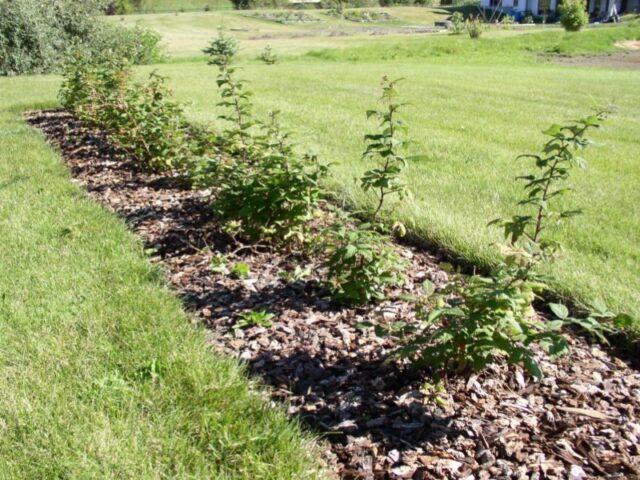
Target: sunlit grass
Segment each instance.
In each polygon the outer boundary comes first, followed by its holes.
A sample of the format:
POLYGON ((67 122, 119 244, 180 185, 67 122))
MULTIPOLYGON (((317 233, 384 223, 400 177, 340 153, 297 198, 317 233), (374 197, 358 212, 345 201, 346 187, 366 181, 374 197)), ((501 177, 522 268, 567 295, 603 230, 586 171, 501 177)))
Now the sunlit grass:
MULTIPOLYGON (((244 65, 243 75, 250 79, 259 116, 271 109, 279 109, 303 146, 317 150, 325 161, 334 163, 333 188, 356 205, 368 203, 355 182, 366 166, 360 158, 363 134, 372 128, 363 114, 376 101, 380 76, 406 77, 400 88, 404 99, 409 103, 404 112, 414 142, 410 153, 415 155, 406 177, 415 197, 398 205, 393 214, 411 226, 414 232, 479 265, 495 262, 496 250, 491 244, 501 239, 498 231, 487 228, 486 223, 497 216, 514 214, 514 205, 522 191, 514 177, 527 171, 526 161, 516 160, 518 154, 537 151, 545 140, 540 132, 550 124, 588 114, 598 105, 614 103, 620 110, 593 138, 600 144, 584 153, 591 166, 586 172, 576 172, 572 182, 576 192, 565 201, 584 208, 586 214, 553 233, 565 246, 564 256, 552 267, 555 289, 587 303, 597 297, 606 300, 613 308, 640 314, 638 295, 640 288, 640 258, 637 233, 640 229, 640 167, 638 163, 640 121, 639 72, 632 70, 570 68, 541 62, 537 55, 567 41, 563 33, 547 32, 500 39, 486 38, 488 45, 498 50, 504 42, 503 56, 513 62, 489 62, 488 47, 464 38, 399 39, 396 44, 378 43, 299 58, 269 67, 252 63, 244 65), (432 42, 449 43, 462 51, 458 54, 412 56, 434 48, 432 42), (373 61, 374 53, 405 47, 407 54, 388 61, 373 61), (472 62, 468 50, 481 52, 472 62)), ((216 123, 215 70, 201 63, 162 66, 161 71, 170 77, 179 98, 188 104, 187 112, 194 121, 216 123)), ((587 31, 574 38, 573 48, 580 52, 611 50, 611 38, 639 34, 637 27, 627 30, 587 31)))
POLYGON ((223 27, 229 34, 242 41, 242 54, 254 55, 268 43, 280 52, 289 54, 306 52, 311 49, 364 43, 370 41, 371 35, 363 29, 369 26, 377 26, 383 28, 412 25, 433 25, 436 20, 447 18, 449 14, 446 10, 440 9, 404 7, 391 8, 370 8, 373 10, 386 11, 392 14, 395 20, 391 23, 363 24, 351 22, 327 15, 325 10, 302 10, 303 13, 321 21, 317 23, 285 24, 249 17, 256 13, 263 13, 269 10, 247 11, 225 11, 197 12, 117 16, 104 18, 110 22, 117 22, 129 25, 137 24, 157 31, 163 35, 163 42, 169 55, 173 58, 182 58, 200 55, 202 50, 217 33, 219 27, 223 27), (344 37, 341 32, 350 34, 344 37))
POLYGON ((102 478, 157 479, 163 478, 268 479, 274 480, 320 478, 317 449, 280 408, 274 407, 260 388, 251 384, 237 361, 221 357, 206 345, 205 332, 193 326, 174 295, 165 288, 162 272, 146 260, 142 245, 119 219, 92 201, 71 181, 68 170, 40 134, 22 122, 22 110, 55 104, 56 77, 0 78, 0 329, 2 337, 0 352, 0 479, 102 478))

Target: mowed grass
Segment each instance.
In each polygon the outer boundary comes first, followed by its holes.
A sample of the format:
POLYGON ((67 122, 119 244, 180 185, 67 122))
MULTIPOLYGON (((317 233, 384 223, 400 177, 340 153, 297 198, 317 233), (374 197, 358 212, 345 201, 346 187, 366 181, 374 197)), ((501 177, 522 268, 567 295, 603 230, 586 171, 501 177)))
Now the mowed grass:
POLYGON ((370 8, 366 10, 384 11, 389 13, 395 18, 393 22, 363 24, 340 19, 326 14, 326 10, 295 10, 317 19, 317 23, 282 24, 277 22, 251 17, 251 15, 267 13, 271 10, 191 12, 177 14, 154 14, 105 17, 105 21, 132 25, 136 24, 160 32, 163 36, 163 42, 167 52, 173 59, 182 59, 199 56, 218 31, 221 26, 232 36, 241 42, 240 57, 254 58, 259 51, 268 43, 281 54, 297 54, 324 47, 329 48, 353 45, 360 45, 370 41, 372 35, 362 30, 371 27, 391 29, 401 26, 418 25, 433 25, 434 21, 447 18, 450 14, 447 10, 438 8, 394 7, 392 8, 370 8))
POLYGON ((296 479, 321 478, 316 447, 280 409, 272 406, 263 390, 251 383, 238 363, 214 353, 206 344, 204 331, 191 325, 178 300, 165 288, 162 272, 146 260, 141 243, 128 231, 124 223, 85 196, 72 182, 57 153, 46 145, 42 136, 22 122, 22 110, 53 104, 59 79, 54 77, 0 78, 0 310, 0 479, 135 478, 296 479))
POLYGON ((202 11, 209 10, 232 9, 233 5, 231 1, 227 0, 142 0, 137 10, 142 13, 169 12, 202 11))
MULTIPOLYGON (((564 245, 564 255, 550 268, 555 291, 587 304, 597 298, 605 300, 611 308, 640 316, 640 251, 637 238, 640 230, 640 158, 640 72, 636 70, 566 67, 545 62, 540 55, 551 50, 571 49, 579 53, 611 51, 613 39, 638 38, 638 25, 586 31, 572 36, 554 30, 520 35, 499 33, 475 42, 465 37, 439 37, 371 40, 364 46, 316 51, 268 67, 254 62, 244 63, 242 75, 250 80, 258 116, 264 116, 269 109, 278 109, 302 146, 317 151, 326 162, 334 163, 331 187, 355 206, 369 205, 372 199, 363 195, 355 181, 368 166, 361 158, 363 134, 375 128, 365 117, 365 111, 376 104, 381 75, 406 78, 399 90, 408 104, 402 113, 410 128, 412 158, 406 176, 413 198, 395 205, 393 216, 405 222, 414 233, 477 265, 492 265, 499 255, 493 243, 501 240, 500 231, 485 226, 489 220, 518 212, 515 203, 522 195, 522 184, 513 179, 529 171, 531 164, 515 158, 520 154, 539 151, 546 138, 540 132, 551 124, 589 115, 597 105, 614 103, 620 110, 593 137, 598 145, 584 152, 590 169, 574 172, 571 183, 576 191, 564 200, 566 206, 584 208, 584 214, 551 234, 564 245)), ((203 62, 161 66, 161 72, 169 76, 179 99, 186 103, 189 117, 198 122, 216 123, 216 71, 203 62)))

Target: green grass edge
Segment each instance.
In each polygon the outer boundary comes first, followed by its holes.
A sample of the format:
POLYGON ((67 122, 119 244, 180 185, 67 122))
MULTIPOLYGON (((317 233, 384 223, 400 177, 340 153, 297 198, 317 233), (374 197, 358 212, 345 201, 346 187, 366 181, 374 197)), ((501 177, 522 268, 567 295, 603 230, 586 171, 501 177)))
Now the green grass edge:
POLYGON ((23 122, 20 108, 0 111, 0 229, 4 238, 0 245, 0 324, 2 332, 0 398, 0 478, 144 478, 297 479, 324 478, 317 443, 293 420, 287 419, 283 409, 270 403, 266 389, 249 379, 239 362, 214 353, 206 343, 204 329, 194 326, 176 298, 165 285, 163 272, 146 260, 141 242, 127 229, 124 222, 89 199, 72 181, 58 154, 45 143, 43 136, 23 122))

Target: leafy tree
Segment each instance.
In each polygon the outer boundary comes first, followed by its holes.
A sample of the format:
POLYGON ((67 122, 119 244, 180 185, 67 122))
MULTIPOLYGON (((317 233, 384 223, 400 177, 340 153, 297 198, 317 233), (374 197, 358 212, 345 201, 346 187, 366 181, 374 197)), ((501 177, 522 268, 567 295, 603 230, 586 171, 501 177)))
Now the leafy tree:
POLYGON ((127 57, 134 63, 144 63, 158 58, 160 36, 138 27, 132 30, 123 27, 96 21, 94 16, 102 12, 106 4, 104 0, 2 0, 0 4, 0 75, 16 75, 28 73, 45 73, 59 70, 66 55, 74 48, 81 47, 94 56, 104 56, 107 51, 112 50, 127 57))
POLYGON ((588 15, 586 11, 586 6, 584 0, 564 0, 558 7, 558 11, 560 15, 560 21, 566 31, 575 32, 581 30, 584 26, 588 24, 588 15))

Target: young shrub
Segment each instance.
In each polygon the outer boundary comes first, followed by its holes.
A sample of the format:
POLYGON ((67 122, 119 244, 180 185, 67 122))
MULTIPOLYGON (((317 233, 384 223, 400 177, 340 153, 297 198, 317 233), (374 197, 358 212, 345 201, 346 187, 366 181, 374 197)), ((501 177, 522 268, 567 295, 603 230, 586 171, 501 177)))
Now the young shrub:
POLYGON ((467 20, 465 26, 470 38, 475 39, 479 39, 486 28, 485 24, 480 17, 476 16, 467 20))
POLYGON ((215 212, 224 219, 238 222, 240 231, 246 239, 266 243, 285 244, 295 240, 300 243, 307 241, 307 224, 316 214, 319 203, 323 196, 320 181, 326 177, 327 167, 319 164, 315 156, 306 156, 284 155, 274 150, 264 154, 258 161, 252 164, 241 161, 231 162, 220 166, 219 187, 214 205, 215 212))
POLYGON ((126 109, 124 100, 131 74, 128 62, 122 58, 111 55, 107 57, 98 59, 90 57, 86 51, 78 50, 78 56, 74 56, 65 72, 65 77, 60 92, 60 96, 62 103, 73 111, 77 117, 91 127, 103 129, 108 133, 118 128, 125 119, 120 113, 126 109))
POLYGON ((403 122, 398 118, 397 113, 403 104, 397 102, 397 94, 396 86, 400 79, 391 81, 385 76, 382 80, 382 88, 383 92, 381 97, 382 109, 367 111, 367 118, 375 117, 379 122, 378 132, 365 135, 366 148, 363 154, 363 158, 373 160, 378 164, 377 168, 366 171, 361 179, 361 186, 365 192, 372 191, 376 194, 377 204, 373 213, 373 220, 375 221, 383 207, 386 199, 391 195, 397 195, 402 199, 407 193, 406 187, 401 180, 401 176, 406 164, 406 160, 401 152, 407 142, 402 138, 402 134, 406 133, 406 128, 403 122))
POLYGON ((221 65, 217 83, 222 100, 216 105, 223 108, 227 111, 217 117, 227 122, 229 126, 222 132, 221 145, 227 152, 239 158, 245 163, 254 158, 257 152, 257 148, 252 130, 256 124, 252 116, 251 92, 247 90, 245 80, 235 78, 236 69, 227 65, 221 65))
POLYGON ((438 373, 445 371, 465 372, 470 369, 478 371, 499 357, 505 358, 508 363, 521 363, 532 376, 539 379, 542 374, 530 345, 537 343, 555 356, 565 353, 567 349, 566 340, 558 333, 563 323, 542 321, 534 312, 532 303, 536 295, 545 289, 544 279, 532 271, 533 263, 530 256, 523 252, 515 252, 507 257, 507 261, 488 278, 476 276, 470 278, 465 286, 460 280, 442 293, 448 297, 441 297, 439 308, 420 312, 423 330, 402 351, 410 355, 415 351, 419 352, 415 360, 418 365, 428 365, 438 373), (433 326, 437 327, 432 333, 426 330, 433 326), (428 346, 421 345, 424 339, 428 339, 428 346))
POLYGON ((222 27, 219 27, 217 37, 212 40, 209 46, 202 51, 210 57, 208 63, 211 65, 216 65, 222 68, 230 65, 237 51, 237 41, 232 37, 226 36, 222 27))
POLYGON ((151 74, 148 82, 144 84, 131 84, 131 73, 126 62, 116 55, 106 59, 89 58, 86 52, 80 49, 70 56, 64 70, 64 78, 59 94, 62 104, 90 126, 104 130, 112 141, 139 162, 143 168, 156 171, 168 170, 185 167, 191 156, 191 142, 192 130, 186 121, 179 105, 171 99, 171 92, 166 88, 164 78, 155 73, 151 74))
POLYGON ((111 55, 125 58, 131 63, 135 65, 141 65, 155 63, 165 59, 161 47, 162 36, 153 30, 141 27, 137 25, 132 27, 127 27, 99 22, 95 33, 95 48, 90 48, 91 55, 97 57, 102 56, 106 51, 111 55))
POLYGON ((96 67, 81 48, 76 48, 70 52, 65 61, 62 72, 63 80, 58 95, 60 101, 63 107, 71 111, 75 111, 81 106, 90 102, 96 79, 96 67))
POLYGON ((226 112, 218 117, 231 125, 221 134, 220 145, 232 157, 224 159, 214 158, 198 169, 197 178, 200 185, 216 187, 214 209, 218 215, 234 225, 234 234, 239 234, 246 239, 266 243, 284 244, 293 241, 306 242, 307 222, 314 217, 323 196, 320 181, 326 177, 327 167, 319 164, 315 156, 295 154, 288 140, 289 135, 280 128, 277 112, 270 113, 270 122, 262 127, 262 132, 258 134, 251 112, 251 92, 246 89, 246 82, 235 78, 235 69, 227 64, 222 64, 217 81, 222 99, 218 105, 225 108, 226 112))
POLYGON ((511 15, 505 14, 500 21, 500 26, 504 29, 508 30, 512 28, 515 22, 515 18, 511 15))
POLYGON ((244 329, 249 328, 255 326, 260 326, 265 328, 269 328, 273 325, 271 321, 275 316, 275 315, 264 310, 245 312, 240 314, 240 318, 235 324, 233 328, 236 329, 244 329))
POLYGON ((249 265, 243 262, 238 262, 232 266, 230 270, 230 274, 233 278, 240 279, 248 279, 251 273, 249 265))
POLYGON ((455 35, 462 34, 465 29, 465 25, 464 16, 461 12, 457 11, 452 14, 451 19, 451 25, 449 29, 450 33, 455 35))
POLYGON ((147 84, 134 84, 127 88, 122 109, 120 113, 121 120, 119 125, 111 130, 110 136, 126 151, 139 161, 145 169, 153 171, 165 171, 179 169, 185 167, 190 157, 188 138, 188 126, 180 105, 175 101, 171 99, 171 91, 165 86, 165 78, 152 71, 147 84))
POLYGON ((385 291, 387 287, 400 285, 404 280, 405 263, 396 252, 389 237, 381 233, 370 224, 361 224, 354 227, 350 226, 351 221, 343 215, 326 233, 322 246, 329 256, 324 264, 327 270, 327 274, 334 298, 348 304, 364 304, 383 300, 386 296, 385 291))
POLYGON ((587 25, 589 18, 586 9, 586 5, 584 0, 565 0, 558 6, 558 10, 560 17, 560 23, 562 24, 566 31, 573 32, 577 32, 587 25))
POLYGON ((271 45, 267 44, 264 49, 261 53, 259 57, 259 59, 263 61, 266 65, 271 65, 275 64, 277 60, 277 56, 273 53, 271 45))
POLYGON ((575 155, 576 151, 587 147, 591 143, 584 135, 591 129, 599 128, 601 123, 606 119, 607 111, 603 110, 591 116, 577 121, 573 124, 563 126, 555 124, 542 133, 552 138, 544 146, 542 155, 534 154, 523 155, 518 158, 533 158, 538 172, 517 178, 526 182, 524 187, 528 196, 517 205, 533 208, 533 212, 525 215, 516 215, 507 220, 499 219, 490 222, 502 227, 506 238, 514 245, 523 240, 539 247, 544 251, 548 251, 555 246, 548 241, 542 238, 542 233, 552 225, 557 225, 565 220, 581 213, 581 210, 561 210, 552 208, 556 200, 570 192, 571 188, 562 186, 568 179, 573 167, 586 168, 585 160, 575 155))
POLYGON ((532 347, 537 344, 553 358, 567 352, 568 345, 560 330, 568 324, 576 324, 598 336, 606 328, 592 318, 577 320, 569 317, 565 307, 555 304, 550 307, 556 318, 549 321, 542 320, 533 308, 534 299, 547 289, 547 279, 538 272, 538 264, 552 260, 558 248, 558 244, 541 236, 549 227, 577 214, 579 210, 556 210, 554 201, 570 190, 563 186, 574 166, 583 166, 583 162, 575 154, 576 150, 586 147, 590 142, 584 136, 589 129, 597 128, 605 117, 604 111, 566 126, 554 125, 544 133, 552 138, 545 144, 542 155, 525 155, 524 158, 533 158, 538 172, 521 177, 525 182, 526 197, 518 204, 533 210, 529 213, 516 215, 507 220, 498 219, 490 223, 502 226, 506 237, 510 242, 505 259, 489 277, 472 276, 466 283, 457 282, 436 300, 436 308, 430 311, 422 310, 423 323, 409 335, 409 340, 400 351, 401 355, 411 358, 418 364, 431 366, 439 373, 453 370, 461 373, 469 369, 480 370, 495 359, 503 359, 510 363, 520 363, 535 379, 540 379, 543 374, 536 360, 532 347))

